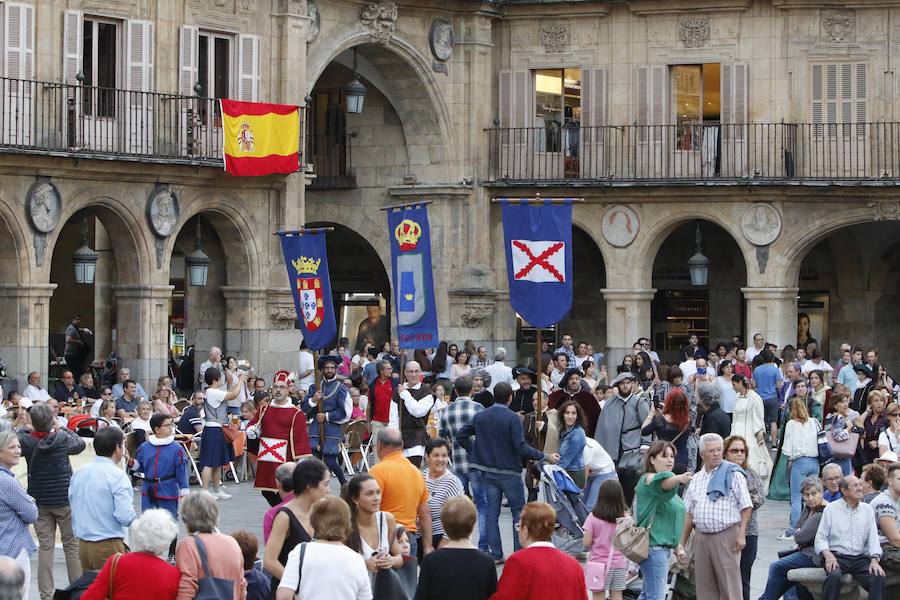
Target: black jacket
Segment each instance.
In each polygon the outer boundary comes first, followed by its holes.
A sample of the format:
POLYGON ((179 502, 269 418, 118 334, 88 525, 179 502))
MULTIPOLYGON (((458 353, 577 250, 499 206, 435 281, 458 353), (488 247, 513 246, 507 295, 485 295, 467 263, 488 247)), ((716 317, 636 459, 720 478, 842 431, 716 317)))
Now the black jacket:
POLYGON ((731 429, 731 418, 721 408, 718 402, 713 402, 705 412, 703 416, 700 431, 700 435, 708 433, 717 433, 724 439, 730 435, 731 429))
POLYGON ((34 437, 31 430, 21 431, 19 437, 22 450, 22 456, 26 459, 29 477, 27 491, 35 500, 38 507, 54 508, 67 506, 69 485, 72 474, 69 456, 81 453, 85 448, 85 442, 74 433, 64 429, 60 429, 41 439, 34 437))

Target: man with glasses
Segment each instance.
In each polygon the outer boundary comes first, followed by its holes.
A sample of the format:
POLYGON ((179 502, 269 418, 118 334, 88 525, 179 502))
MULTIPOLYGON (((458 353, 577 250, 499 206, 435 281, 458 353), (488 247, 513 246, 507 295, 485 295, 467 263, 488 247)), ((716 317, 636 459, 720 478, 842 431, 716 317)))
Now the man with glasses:
POLYGON ((840 466, 834 463, 829 463, 822 469, 822 478, 825 489, 823 497, 826 502, 833 502, 840 499, 842 495, 840 488, 840 482, 843 476, 843 473, 840 466))
POLYGON ((751 363, 755 357, 763 351, 764 347, 765 339, 762 333, 757 332, 753 336, 753 346, 747 349, 746 354, 746 358, 747 362, 751 363))
POLYGON ((651 347, 651 343, 648 337, 641 337, 638 341, 642 351, 646 352, 648 354, 655 365, 659 365, 660 359, 658 355, 651 347))
POLYGON ((100 398, 93 403, 91 407, 90 412, 91 416, 95 417, 99 416, 100 407, 105 400, 113 400, 113 394, 111 388, 107 387, 103 387, 100 394, 100 398))
POLYGON ((272 507, 282 502, 276 475, 278 467, 287 462, 294 463, 300 458, 307 457, 311 454, 305 414, 292 403, 288 390, 289 371, 281 370, 276 373, 273 381, 271 401, 257 410, 256 414, 248 423, 247 434, 251 439, 258 438, 260 443, 254 487, 260 491, 272 507))

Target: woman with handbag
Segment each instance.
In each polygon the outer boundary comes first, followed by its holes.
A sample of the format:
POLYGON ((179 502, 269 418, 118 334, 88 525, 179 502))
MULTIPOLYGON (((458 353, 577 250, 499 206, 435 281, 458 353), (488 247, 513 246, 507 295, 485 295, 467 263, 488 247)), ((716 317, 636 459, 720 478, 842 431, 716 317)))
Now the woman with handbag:
POLYGON ((852 458, 858 446, 859 434, 854 431, 854 420, 860 416, 858 412, 850 408, 850 398, 845 394, 837 393, 832 396, 832 404, 833 412, 826 416, 825 426, 831 447, 835 463, 841 467, 843 475, 847 476, 853 473, 852 458))
POLYGON ((672 550, 678 548, 685 517, 685 506, 678 492, 678 485, 688 485, 692 475, 688 472, 677 475, 672 471, 676 462, 676 447, 671 442, 657 441, 650 446, 645 458, 645 474, 641 476, 635 491, 635 520, 637 527, 646 529, 648 548, 647 558, 639 562, 643 580, 643 588, 638 600, 665 600, 667 591, 668 563, 672 550))
POLYGON ((779 539, 786 540, 793 539, 794 530, 803 508, 801 486, 807 477, 816 477, 819 473, 818 438, 820 424, 808 414, 806 403, 802 398, 795 396, 789 402, 789 411, 790 417, 784 429, 784 438, 782 446, 782 454, 787 457, 790 486, 791 501, 789 528, 779 539))
POLYGON ((593 600, 605 600, 607 590, 611 600, 621 600, 625 588, 627 572, 627 560, 621 553, 613 548, 612 544, 618 519, 624 517, 627 507, 622 488, 617 480, 608 480, 601 485, 598 500, 583 526, 584 530, 583 545, 590 550, 590 555, 585 565, 585 579, 587 588, 593 595, 593 600))
POLYGON ((227 391, 219 388, 224 375, 215 367, 208 367, 203 375, 206 383, 204 410, 204 424, 201 440, 199 460, 201 472, 201 485, 204 490, 208 490, 212 482, 212 494, 219 499, 232 498, 220 488, 222 468, 234 460, 234 449, 226 436, 225 429, 229 427, 230 419, 227 413, 227 403, 237 398, 245 382, 246 373, 241 374, 234 385, 227 391))

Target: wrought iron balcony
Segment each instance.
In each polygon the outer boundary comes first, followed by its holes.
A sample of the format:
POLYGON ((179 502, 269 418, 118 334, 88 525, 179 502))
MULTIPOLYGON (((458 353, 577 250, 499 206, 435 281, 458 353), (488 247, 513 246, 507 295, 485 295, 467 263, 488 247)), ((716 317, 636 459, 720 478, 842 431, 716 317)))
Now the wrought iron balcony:
POLYGON ((307 189, 312 190, 339 189, 352 189, 357 187, 356 177, 352 170, 352 157, 351 146, 352 134, 319 134, 306 136, 306 155, 309 163, 313 165, 316 178, 308 185, 307 189))
POLYGON ((223 133, 218 99, 160 93, 145 92, 5 78, 0 78, 0 152, 36 154, 84 158, 112 159, 222 167, 223 133))
POLYGON ((488 128, 489 170, 488 185, 589 185, 612 186, 689 184, 694 185, 818 185, 829 184, 862 185, 900 185, 900 123, 880 122, 860 124, 765 123, 727 124, 712 123, 653 126, 634 125, 586 127, 571 125, 528 128, 488 128))

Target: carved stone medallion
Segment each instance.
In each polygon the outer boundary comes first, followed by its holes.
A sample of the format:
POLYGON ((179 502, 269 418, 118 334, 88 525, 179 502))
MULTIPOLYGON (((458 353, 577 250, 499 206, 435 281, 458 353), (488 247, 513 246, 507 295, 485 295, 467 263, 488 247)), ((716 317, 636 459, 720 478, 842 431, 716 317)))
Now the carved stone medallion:
POLYGON ((866 205, 873 211, 873 221, 900 220, 900 203, 889 201, 881 201, 879 202, 870 202, 866 205))
POLYGON ((395 2, 383 0, 379 2, 369 2, 362 7, 360 18, 361 22, 370 29, 370 38, 372 42, 383 45, 387 45, 390 41, 394 33, 398 16, 398 8, 395 2))
POLYGON ((307 4, 307 15, 310 19, 308 28, 307 42, 310 43, 316 39, 319 33, 321 25, 321 19, 320 10, 316 2, 310 0, 307 4))
POLYGON ((541 42, 547 53, 558 53, 566 51, 569 45, 570 36, 568 26, 563 24, 545 24, 541 26, 540 37, 541 42))
POLYGON ((271 308, 270 316, 272 328, 280 330, 292 329, 297 319, 297 314, 295 308, 292 306, 284 306, 276 305, 271 308))
POLYGON ((158 186, 151 194, 147 203, 147 219, 152 231, 159 237, 167 237, 174 232, 179 216, 179 208, 176 194, 169 188, 165 186, 158 186))
POLYGON ((494 306, 487 304, 467 304, 460 315, 460 322, 463 327, 470 328, 477 328, 487 318, 494 312, 494 306))
POLYGON ((61 201, 59 192, 52 183, 46 180, 38 180, 29 189, 26 202, 28 219, 35 231, 46 234, 54 230, 59 221, 61 213, 61 201))
POLYGON ((631 244, 638 234, 640 227, 640 222, 637 213, 630 207, 623 205, 616 205, 608 208, 603 217, 601 225, 601 231, 605 240, 612 245, 616 247, 625 247, 631 244))
POLYGON ((844 44, 853 42, 856 38, 856 16, 854 12, 843 10, 828 10, 822 12, 821 18, 822 34, 823 40, 829 43, 836 44, 844 44))
POLYGON ((759 203, 749 207, 742 217, 741 226, 742 232, 746 239, 756 246, 764 246, 772 243, 779 237, 782 226, 781 214, 771 205, 759 203))
POLYGON ((449 60, 452 55, 455 43, 454 35, 452 25, 447 20, 437 19, 432 22, 429 37, 430 48, 435 59, 443 62, 449 60))
POLYGON ((707 18, 700 17, 681 20, 679 26, 679 38, 685 48, 701 48, 707 45, 710 38, 710 24, 707 18))

